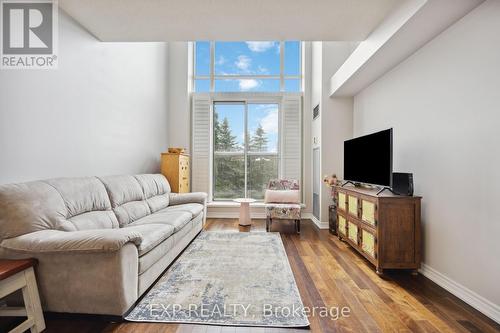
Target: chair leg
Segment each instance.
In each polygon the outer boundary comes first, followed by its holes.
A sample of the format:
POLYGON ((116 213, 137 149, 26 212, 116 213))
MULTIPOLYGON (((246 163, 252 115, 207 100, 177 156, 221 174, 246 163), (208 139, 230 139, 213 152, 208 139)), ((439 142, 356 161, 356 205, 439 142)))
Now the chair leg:
POLYGON ((35 333, 42 332, 46 328, 42 310, 40 300, 33 268, 31 267, 24 271, 26 286, 22 290, 24 304, 26 308, 26 312, 28 319, 33 320, 33 325, 30 329, 30 333, 35 333))
POLYGON ((300 224, 301 220, 300 219, 296 219, 298 220, 295 220, 296 231, 299 235, 300 233, 300 224))
POLYGON ((269 229, 269 219, 270 219, 267 215, 266 218, 266 230, 268 233, 269 229))
POLYGON ((268 230, 266 231, 270 232, 272 227, 272 218, 269 218, 268 230))

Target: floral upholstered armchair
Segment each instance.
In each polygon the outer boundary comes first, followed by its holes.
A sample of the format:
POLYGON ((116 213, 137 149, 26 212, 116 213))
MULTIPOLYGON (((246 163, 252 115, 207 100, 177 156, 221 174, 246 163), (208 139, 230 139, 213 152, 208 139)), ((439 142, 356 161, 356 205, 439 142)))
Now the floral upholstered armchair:
POLYGON ((301 208, 300 201, 300 189, 298 180, 292 179, 274 179, 269 182, 268 188, 265 194, 266 226, 267 231, 271 230, 273 219, 284 220, 294 220, 297 233, 300 233, 301 208))

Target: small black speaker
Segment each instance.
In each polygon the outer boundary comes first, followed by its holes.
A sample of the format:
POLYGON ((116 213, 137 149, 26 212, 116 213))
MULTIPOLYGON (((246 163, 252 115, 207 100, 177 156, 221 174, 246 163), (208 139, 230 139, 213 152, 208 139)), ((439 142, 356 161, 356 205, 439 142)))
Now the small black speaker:
POLYGON ((413 186, 413 174, 411 173, 401 173, 395 172, 393 173, 392 184, 392 191, 399 195, 409 196, 413 196, 414 189, 413 186))

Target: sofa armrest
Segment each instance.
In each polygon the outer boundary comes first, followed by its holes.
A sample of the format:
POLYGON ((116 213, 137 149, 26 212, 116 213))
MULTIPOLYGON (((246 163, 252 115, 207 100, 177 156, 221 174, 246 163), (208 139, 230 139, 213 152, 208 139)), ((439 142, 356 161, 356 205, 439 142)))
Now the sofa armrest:
POLYGON ((132 230, 125 229, 102 229, 75 231, 70 232, 54 230, 44 230, 31 233, 8 239, 3 240, 0 246, 1 248, 13 251, 39 253, 59 253, 63 252, 74 253, 97 252, 113 252, 118 250, 128 243, 133 243, 137 246, 141 244, 142 238, 140 234, 132 230))
POLYGON ((171 193, 169 197, 169 205, 177 205, 191 203, 199 203, 205 206, 206 206, 207 197, 208 197, 207 193, 201 192, 193 192, 191 193, 171 193))

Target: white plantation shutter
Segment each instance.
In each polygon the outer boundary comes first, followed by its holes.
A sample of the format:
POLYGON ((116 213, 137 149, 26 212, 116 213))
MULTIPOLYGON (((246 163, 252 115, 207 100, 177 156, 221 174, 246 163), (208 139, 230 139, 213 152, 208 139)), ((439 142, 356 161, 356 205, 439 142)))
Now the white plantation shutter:
POLYGON ((192 157, 192 192, 204 192, 209 193, 209 197, 211 197, 210 185, 211 171, 210 173, 211 164, 211 100, 209 94, 194 93, 192 99, 192 157))
POLYGON ((299 179, 301 190, 303 187, 301 178, 302 170, 301 164, 302 146, 302 100, 301 96, 289 95, 283 96, 282 105, 282 132, 281 136, 282 140, 281 151, 281 174, 283 178, 299 179))

